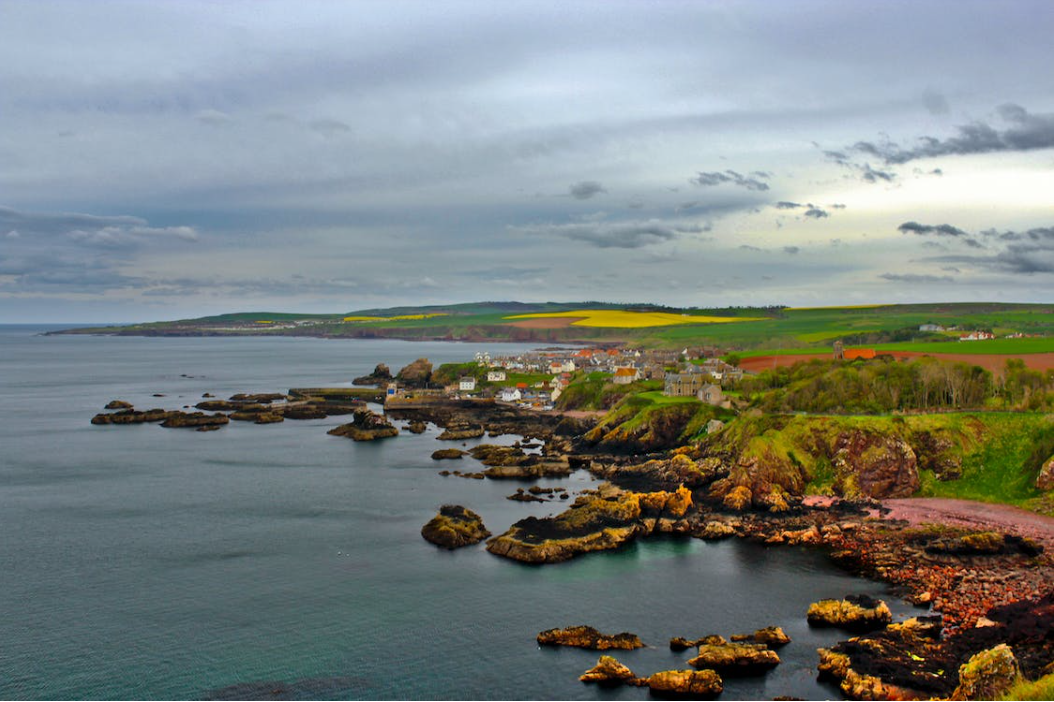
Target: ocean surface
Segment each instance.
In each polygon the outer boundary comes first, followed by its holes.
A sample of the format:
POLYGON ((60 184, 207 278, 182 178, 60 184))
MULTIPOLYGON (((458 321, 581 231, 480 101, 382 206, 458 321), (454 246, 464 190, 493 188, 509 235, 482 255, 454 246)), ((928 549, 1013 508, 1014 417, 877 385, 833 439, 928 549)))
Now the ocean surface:
MULTIPOLYGON (((480 545, 448 553, 422 540, 419 529, 446 502, 475 509, 495 534, 523 516, 556 513, 567 503, 518 503, 504 499, 524 483, 442 477, 429 454, 440 446, 436 430, 363 444, 325 434, 348 416, 260 426, 236 421, 216 432, 137 426, 91 426, 88 421, 112 399, 128 400, 140 409, 193 405, 207 392, 223 398, 237 392, 283 392, 291 387, 346 385, 381 361, 396 369, 420 356, 440 362, 469 360, 476 351, 513 354, 526 346, 291 338, 133 338, 38 335, 43 328, 0 325, 0 699, 648 699, 646 688, 599 689, 576 680, 599 657, 595 651, 538 648, 534 636, 544 629, 585 623, 606 632, 637 632, 649 647, 616 655, 639 675, 687 667, 688 652, 670 652, 669 637, 746 632, 768 625, 781 625, 794 641, 779 652, 784 663, 763 678, 727 679, 723 699, 763 699, 778 695, 838 699, 837 688, 815 682, 816 648, 839 639, 837 632, 809 630, 804 615, 810 601, 853 593, 885 596, 897 615, 913 612, 880 584, 842 574, 815 551, 679 538, 645 540, 618 552, 591 554, 560 565, 526 566, 490 554, 480 545)), ((581 470, 567 479, 537 481, 581 491, 595 481, 581 470)))

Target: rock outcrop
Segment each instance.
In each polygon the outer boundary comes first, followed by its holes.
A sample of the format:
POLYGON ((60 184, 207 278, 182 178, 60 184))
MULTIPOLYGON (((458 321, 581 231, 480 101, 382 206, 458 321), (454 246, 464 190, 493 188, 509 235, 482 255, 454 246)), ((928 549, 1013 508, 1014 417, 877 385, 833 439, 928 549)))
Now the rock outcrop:
POLYGON ((367 409, 361 409, 354 412, 354 421, 334 428, 327 432, 329 435, 342 436, 358 441, 368 441, 397 436, 399 432, 383 415, 379 415, 367 409))
POLYGON ((96 414, 90 422, 94 425, 104 425, 113 424, 118 425, 160 422, 169 418, 175 412, 162 409, 152 409, 144 411, 139 411, 132 409, 126 409, 115 412, 96 414))
POLYGON ((757 630, 753 634, 735 635, 730 637, 732 642, 752 642, 770 647, 778 647, 790 643, 791 639, 779 626, 772 626, 757 630))
POLYGON ((597 650, 609 650, 613 649, 630 650, 645 646, 637 635, 627 632, 623 632, 611 635, 602 633, 590 626, 581 625, 565 628, 555 628, 540 632, 537 636, 537 644, 547 646, 565 646, 597 650))
POLYGON ((105 405, 104 409, 109 410, 113 410, 132 409, 133 405, 126 401, 116 399, 111 401, 105 405))
POLYGON ((632 682, 637 678, 630 669, 611 656, 602 655, 595 666, 580 676, 579 681, 587 683, 594 683, 604 686, 615 686, 632 682))
POLYGON ((899 436, 859 431, 854 431, 841 434, 836 444, 832 462, 836 475, 836 490, 839 494, 850 497, 858 495, 876 498, 892 498, 909 497, 918 490, 920 485, 917 467, 917 457, 911 446, 899 436))
POLYGON ((431 378, 433 367, 431 362, 426 358, 420 358, 405 366, 396 374, 396 379, 401 386, 409 388, 423 388, 427 386, 431 378))
POLYGON ((1054 456, 1053 456, 1043 463, 1037 476, 1035 483, 1036 488, 1042 491, 1048 491, 1054 489, 1054 456))
POLYGON ((781 661, 777 653, 763 644, 745 643, 724 643, 720 644, 704 644, 699 646, 697 655, 687 662, 695 668, 713 670, 725 675, 754 675, 763 673, 779 665, 781 661))
POLYGON ((447 449, 441 449, 434 451, 431 455, 432 460, 461 459, 467 452, 454 448, 449 448, 447 449))
POLYGON ((885 602, 865 595, 851 595, 842 600, 827 599, 811 604, 807 613, 808 623, 813 626, 824 626, 835 627, 853 631, 866 631, 884 628, 892 622, 892 614, 885 602))
POLYGON ((422 527, 421 534, 427 540, 436 545, 450 550, 477 543, 490 536, 490 532, 486 529, 480 516, 474 512, 458 505, 443 505, 436 516, 422 527))
POLYGON ((351 384, 359 386, 385 385, 393 379, 389 367, 383 363, 378 363, 371 374, 354 378, 351 384))
POLYGON ((662 697, 677 697, 700 698, 707 699, 717 697, 723 690, 723 682, 718 673, 712 670, 670 670, 655 673, 645 679, 646 684, 653 694, 662 697))
POLYGON ((457 423, 449 426, 440 434, 436 438, 439 440, 464 440, 482 437, 486 433, 483 425, 473 425, 466 423, 457 423))
POLYGON ((187 413, 181 412, 171 412, 167 418, 161 423, 161 427, 172 428, 188 428, 219 427, 228 424, 230 420, 225 414, 209 414, 202 412, 187 413))

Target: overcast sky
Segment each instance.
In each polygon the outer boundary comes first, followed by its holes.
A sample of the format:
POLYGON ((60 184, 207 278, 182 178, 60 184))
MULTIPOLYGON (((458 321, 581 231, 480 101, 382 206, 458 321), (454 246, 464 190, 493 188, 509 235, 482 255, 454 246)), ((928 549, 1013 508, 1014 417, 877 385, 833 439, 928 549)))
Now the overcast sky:
POLYGON ((250 310, 336 312, 379 306, 495 300, 597 300, 695 306, 979 300, 1050 302, 1054 293, 1054 2, 889 2, 353 2, 145 2, 0 0, 0 322, 141 321, 250 310))

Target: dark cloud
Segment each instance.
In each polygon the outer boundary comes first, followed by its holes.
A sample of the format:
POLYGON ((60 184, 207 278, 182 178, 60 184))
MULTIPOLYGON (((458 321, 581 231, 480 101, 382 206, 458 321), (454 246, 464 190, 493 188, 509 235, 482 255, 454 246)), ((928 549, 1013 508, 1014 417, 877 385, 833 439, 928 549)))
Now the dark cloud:
POLYGON ((862 164, 849 164, 860 173, 860 177, 865 181, 871 183, 875 183, 880 181, 891 182, 895 179, 896 174, 892 172, 879 170, 872 168, 869 163, 862 164))
POLYGON ((967 155, 1000 152, 1032 151, 1041 149, 1054 148, 1054 114, 1033 115, 1019 105, 1005 104, 996 109, 1002 120, 1010 125, 1001 131, 983 120, 956 127, 956 135, 945 139, 929 136, 921 137, 913 148, 905 148, 890 142, 878 144, 864 141, 858 142, 851 148, 855 151, 881 158, 888 164, 902 164, 919 159, 953 155, 967 155))
POLYGON ((773 206, 777 209, 785 210, 790 209, 795 209, 803 207, 803 204, 787 201, 779 201, 773 206))
POLYGON ((794 246, 786 246, 782 248, 784 252, 790 255, 796 255, 801 251, 800 247, 794 246))
POLYGON ((764 249, 755 246, 743 244, 737 247, 742 250, 759 252, 764 249))
POLYGON ((699 172, 696 177, 689 180, 694 184, 704 186, 714 186, 729 183, 755 191, 769 191, 769 185, 759 180, 769 178, 770 174, 759 171, 751 172, 751 177, 745 176, 733 170, 727 170, 723 172, 699 172))
POLYGON ((902 224, 898 227, 898 231, 905 233, 909 233, 919 235, 930 235, 960 237, 966 237, 967 233, 960 229, 949 224, 931 225, 924 225, 914 221, 910 221, 902 224))
POLYGON ((579 200, 586 200, 591 198, 598 194, 607 192, 600 182, 594 181, 583 181, 573 184, 569 188, 569 192, 572 197, 579 200))
POLYGON ((846 209, 846 205, 844 204, 838 203, 834 203, 828 206, 832 209, 836 209, 841 210, 846 209))
POLYGON ((901 274, 886 273, 878 275, 878 277, 885 280, 893 282, 900 282, 912 284, 922 284, 939 283, 954 282, 953 278, 949 276, 940 276, 920 274, 901 274))
MULTIPOLYGON (((980 269, 998 273, 1007 273, 1019 275, 1049 274, 1054 272, 1054 227, 1042 227, 1027 230, 1022 232, 1012 231, 999 232, 993 229, 982 231, 982 236, 993 246, 1003 245, 1003 249, 991 256, 947 256, 933 257, 927 260, 941 263, 968 264, 980 269)), ((982 243, 968 236, 959 238, 972 248, 988 248, 982 243)))
POLYGON ((814 207, 811 207, 804 212, 804 216, 815 219, 825 218, 829 217, 829 213, 825 210, 814 207))

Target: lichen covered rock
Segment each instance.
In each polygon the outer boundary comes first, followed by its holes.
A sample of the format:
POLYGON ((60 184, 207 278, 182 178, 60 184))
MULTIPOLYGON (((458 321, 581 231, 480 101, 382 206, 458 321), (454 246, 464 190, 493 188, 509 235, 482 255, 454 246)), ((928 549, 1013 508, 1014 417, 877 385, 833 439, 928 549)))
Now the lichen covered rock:
POLYGON ((759 674, 777 666, 781 662, 778 654, 762 644, 734 643, 706 644, 699 646, 698 655, 687 662, 695 668, 710 669, 726 675, 750 675, 759 674))
POLYGON ((1017 661, 1010 647, 1005 644, 999 644, 993 648, 977 653, 959 668, 959 684, 952 696, 952 700, 985 700, 998 699, 1014 682, 1021 674, 1017 661))
POLYGON ((670 670, 658 672, 650 676, 646 680, 647 685, 654 695, 666 697, 677 697, 682 696, 696 698, 712 698, 718 696, 723 690, 723 682, 718 673, 712 670, 670 670))
POLYGON ((597 663, 594 667, 587 671, 578 679, 582 682, 598 684, 602 686, 617 686, 637 679, 630 669, 613 657, 604 655, 599 658, 597 663))

